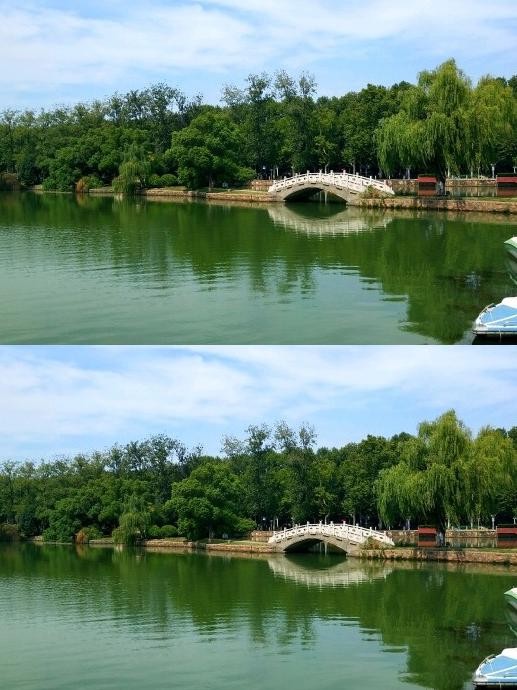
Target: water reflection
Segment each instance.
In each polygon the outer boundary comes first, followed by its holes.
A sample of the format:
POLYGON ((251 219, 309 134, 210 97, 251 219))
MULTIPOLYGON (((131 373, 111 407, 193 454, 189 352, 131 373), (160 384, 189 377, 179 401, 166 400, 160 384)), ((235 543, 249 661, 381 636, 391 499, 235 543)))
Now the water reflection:
POLYGON ((359 562, 334 555, 328 556, 321 556, 317 561, 313 556, 309 562, 305 556, 288 555, 269 558, 268 565, 272 572, 276 576, 310 588, 339 587, 345 587, 371 581, 375 579, 385 579, 392 571, 391 567, 384 565, 371 566, 367 568, 359 562))
MULTIPOLYGON (((163 687, 163 678, 174 671, 185 674, 184 688, 206 685, 211 666, 220 664, 221 682, 213 682, 211 688, 227 688, 229 667, 236 675, 235 682, 251 688, 278 687, 279 682, 297 682, 302 689, 314 687, 310 659, 339 660, 320 665, 320 686, 342 688, 343 678, 366 673, 362 687, 398 687, 403 684, 446 690, 462 689, 481 658, 514 643, 507 622, 503 593, 514 583, 511 570, 405 564, 384 566, 317 556, 238 558, 187 553, 157 554, 134 550, 40 547, 0 548, 0 655, 13 655, 20 661, 9 673, 21 673, 24 668, 62 668, 61 660, 74 654, 73 649, 87 649, 106 664, 106 674, 127 665, 123 686, 113 678, 110 687, 140 687, 132 676, 137 662, 149 676, 147 686, 163 687), (262 675, 247 680, 246 658, 260 666, 266 662, 272 674, 265 685, 262 675), (58 629, 67 631, 65 636, 56 637, 58 629), (368 668, 361 667, 361 659, 368 659, 368 668), (19 646, 22 633, 26 642, 19 646)), ((50 684, 23 685, 31 690, 56 687, 50 684)), ((96 676, 91 687, 103 685, 96 676)))
MULTIPOLYGON (((330 215, 322 213, 318 204, 310 213, 305 205, 290 206, 280 204, 268 207, 268 214, 272 222, 277 226, 304 234, 317 235, 343 235, 376 229, 386 229, 393 219, 385 214, 360 213, 348 210, 337 210, 330 215)), ((335 206, 329 205, 329 209, 335 209, 335 206)))
POLYGON ((467 342, 472 321, 487 303, 497 302, 515 290, 505 263, 503 241, 517 231, 506 218, 415 214, 374 214, 315 204, 256 208, 190 203, 149 203, 143 200, 0 194, 0 338, 1 342, 186 343, 368 343, 467 342))

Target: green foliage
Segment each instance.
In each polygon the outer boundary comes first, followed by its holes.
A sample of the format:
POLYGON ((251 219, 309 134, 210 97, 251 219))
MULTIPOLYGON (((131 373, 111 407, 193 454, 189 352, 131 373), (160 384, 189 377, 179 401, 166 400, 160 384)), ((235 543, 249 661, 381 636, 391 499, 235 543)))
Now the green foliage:
POLYGON ((413 167, 433 172, 442 180, 450 173, 489 171, 491 163, 510 159, 515 153, 515 127, 517 120, 516 100, 510 87, 493 78, 483 78, 474 89, 470 81, 453 60, 449 60, 432 71, 424 71, 419 75, 418 84, 407 89, 402 97, 400 110, 382 122, 376 134, 378 154, 381 166, 389 175, 402 168, 413 167))
POLYGON ((153 525, 148 528, 147 534, 148 539, 161 539, 174 538, 178 536, 178 532, 177 528, 173 525, 165 525, 161 526, 153 525))
POLYGON ((478 174, 495 162, 500 170, 510 170, 517 163, 516 78, 483 77, 475 88, 451 59, 433 71, 421 72, 417 86, 402 82, 389 88, 368 84, 363 90, 331 98, 317 97, 314 77, 303 73, 297 80, 282 70, 274 75, 250 73, 243 87, 226 86, 223 91, 224 109, 202 105, 199 98, 188 99, 180 90, 163 83, 101 100, 42 112, 5 110, 0 115, 0 176, 6 173, 23 186, 42 183, 45 190, 72 191, 80 180, 95 179, 108 186, 113 182, 119 192, 131 194, 148 186, 173 186, 179 181, 193 188, 243 184, 254 176, 280 175, 317 169, 347 169, 374 176, 381 168, 395 174, 409 167, 415 172, 478 174))
POLYGON ((210 108, 194 119, 189 126, 173 135, 169 157, 177 162, 179 182, 193 189, 208 187, 221 186, 225 183, 232 185, 240 185, 253 178, 255 173, 239 164, 239 159, 244 143, 241 133, 227 114, 210 108))
POLYGON ((499 492, 503 487, 514 486, 517 469, 517 460, 511 440, 502 436, 498 431, 482 429, 475 440, 451 410, 433 422, 425 422, 420 425, 417 438, 411 438, 402 444, 400 462, 381 472, 377 484, 379 513, 385 522, 391 524, 402 517, 430 522, 444 530, 448 521, 457 524, 464 520, 473 523, 498 512, 499 492))
POLYGON ((148 528, 150 524, 150 515, 141 497, 134 495, 130 498, 119 520, 119 526, 113 531, 112 536, 115 542, 120 544, 133 545, 146 538, 148 528))
POLYGON ((166 173, 159 178, 159 182, 158 186, 161 187, 171 187, 177 185, 178 181, 176 176, 172 174, 168 173, 166 173))
POLYGON ((119 168, 119 175, 113 181, 113 187, 116 192, 131 195, 142 189, 147 187, 151 169, 150 163, 146 158, 144 150, 141 147, 134 145, 127 151, 123 161, 119 168))
POLYGON ((221 461, 207 461, 194 470, 189 477, 173 486, 171 502, 178 516, 178 532, 190 539, 196 539, 220 537, 224 534, 239 536, 245 530, 250 531, 254 526, 254 522, 247 520, 241 511, 242 486, 236 475, 232 471, 228 463, 221 461))
POLYGON ((226 438, 223 449, 226 459, 200 455, 199 447, 188 451, 180 441, 161 435, 98 452, 36 464, 5 461, 0 464, 0 524, 12 525, 23 538, 42 534, 47 541, 68 542, 112 534, 119 543, 134 544, 147 537, 174 538, 178 533, 192 539, 245 535, 257 526, 267 528, 296 522, 349 521, 376 527, 381 519, 390 526, 401 526, 406 520, 443 526, 449 518, 453 524, 491 524, 490 515, 496 515, 498 522, 510 522, 517 513, 517 431, 483 428, 474 438, 452 411, 434 421, 420 424, 418 435, 401 434, 389 439, 371 436, 339 448, 315 448, 316 433, 307 423, 296 430, 281 422, 272 427, 257 424, 248 427, 244 439, 226 438))

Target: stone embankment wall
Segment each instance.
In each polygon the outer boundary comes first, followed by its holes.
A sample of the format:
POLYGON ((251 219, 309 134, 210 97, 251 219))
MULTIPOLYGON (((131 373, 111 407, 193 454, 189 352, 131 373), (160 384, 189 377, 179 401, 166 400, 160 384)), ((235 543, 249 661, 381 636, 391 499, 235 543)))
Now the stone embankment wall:
POLYGON ((469 198, 453 199, 447 198, 394 196, 380 199, 356 197, 350 204, 364 208, 381 208, 387 210, 393 209, 422 210, 452 211, 457 213, 472 212, 517 214, 517 201, 500 201, 496 199, 480 200, 469 198))
POLYGON ((467 563, 513 565, 517 565, 517 549, 501 550, 494 549, 488 550, 483 550, 455 548, 394 548, 396 549, 366 550, 361 551, 361 557, 366 559, 375 560, 434 561, 457 563, 467 563))

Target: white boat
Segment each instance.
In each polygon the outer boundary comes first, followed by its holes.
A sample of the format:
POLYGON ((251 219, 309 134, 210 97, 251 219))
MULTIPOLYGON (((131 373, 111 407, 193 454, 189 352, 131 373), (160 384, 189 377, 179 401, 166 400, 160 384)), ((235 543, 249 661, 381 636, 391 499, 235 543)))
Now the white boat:
POLYGON ((472 679, 473 683, 476 688, 517 688, 517 648, 506 648, 498 655, 491 655, 484 660, 475 671, 472 679))
POLYGON ((491 304, 485 307, 474 322, 472 330, 475 335, 480 336, 492 337, 517 336, 517 297, 506 297, 498 304, 491 304))
POLYGON ((517 236, 513 236, 515 237, 510 238, 504 242, 505 248, 509 255, 510 255, 516 259, 517 259, 517 236))

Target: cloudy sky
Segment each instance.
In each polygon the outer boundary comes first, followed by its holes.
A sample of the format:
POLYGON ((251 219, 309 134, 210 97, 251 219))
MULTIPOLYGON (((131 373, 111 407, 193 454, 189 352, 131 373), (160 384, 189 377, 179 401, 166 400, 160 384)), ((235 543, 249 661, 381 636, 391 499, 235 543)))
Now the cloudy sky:
POLYGON ((0 459, 50 458, 65 453, 94 450, 164 432, 192 446, 201 443, 207 452, 219 453, 223 435, 243 436, 247 425, 284 419, 294 426, 306 421, 315 425, 320 445, 336 446, 374 434, 392 435, 401 431, 415 432, 419 422, 453 408, 474 432, 486 424, 508 428, 517 425, 517 376, 514 347, 271 347, 265 346, 233 347, 0 347, 0 459))
POLYGON ((420 69, 431 68, 452 56, 474 80, 487 73, 510 77, 516 71, 515 52, 517 29, 517 4, 516 0, 416 0, 407 3, 390 0, 213 0, 89 0, 85 2, 58 0, 0 0, 0 44, 2 48, 2 68, 0 72, 0 107, 36 107, 89 99, 144 86, 162 80, 182 88, 189 96, 201 92, 207 102, 217 102, 224 83, 242 84, 246 74, 283 68, 295 75, 306 69, 316 76, 321 94, 339 94, 365 86, 369 82, 389 85, 403 79, 413 81, 420 69))

